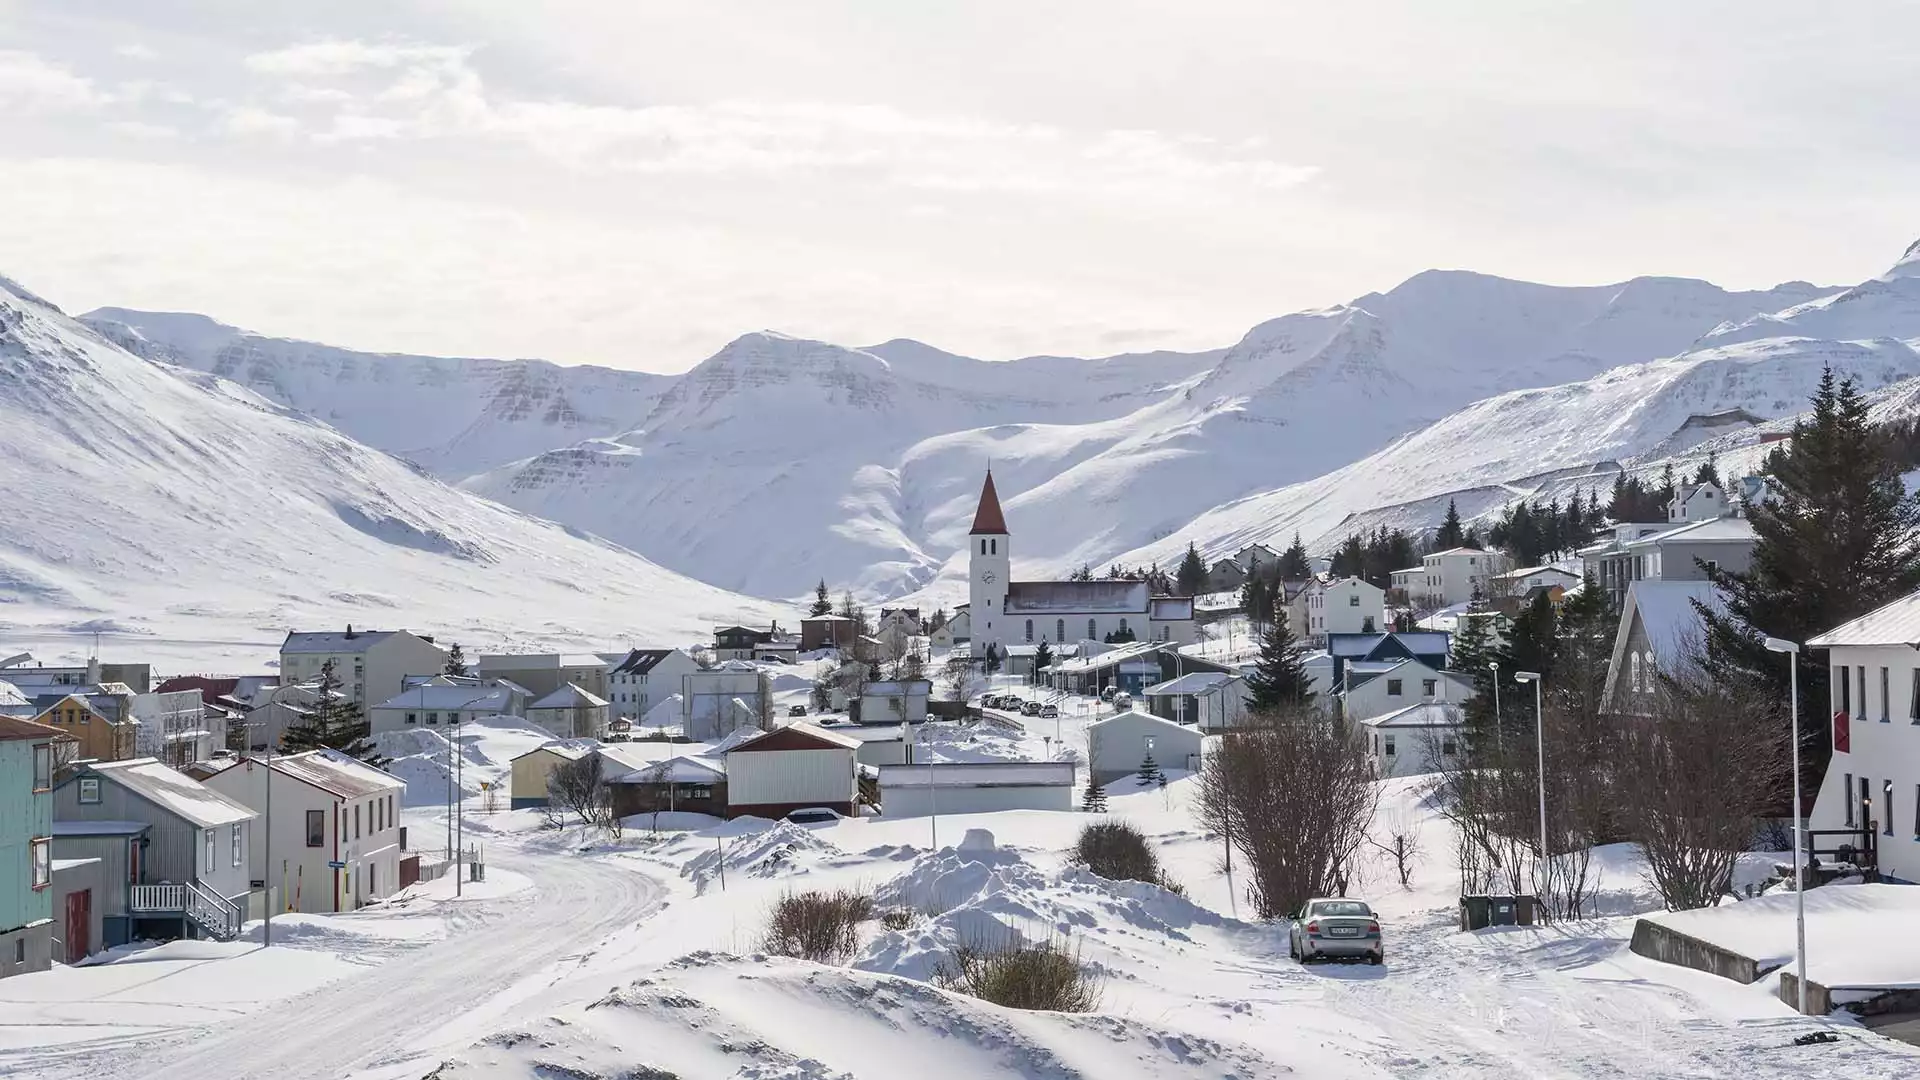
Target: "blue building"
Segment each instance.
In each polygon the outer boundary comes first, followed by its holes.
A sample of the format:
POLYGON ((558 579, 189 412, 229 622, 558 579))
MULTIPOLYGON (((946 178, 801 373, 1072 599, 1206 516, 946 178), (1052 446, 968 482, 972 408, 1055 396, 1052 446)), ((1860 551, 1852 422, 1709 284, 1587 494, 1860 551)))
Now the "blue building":
POLYGON ((69 739, 57 729, 0 714, 0 977, 48 969, 51 965, 53 940, 52 779, 55 744, 69 739))

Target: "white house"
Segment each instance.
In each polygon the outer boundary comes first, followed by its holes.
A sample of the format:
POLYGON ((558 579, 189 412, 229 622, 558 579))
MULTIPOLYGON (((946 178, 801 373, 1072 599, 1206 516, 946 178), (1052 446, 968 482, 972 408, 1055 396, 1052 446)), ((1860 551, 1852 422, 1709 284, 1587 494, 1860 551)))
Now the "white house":
POLYGON ((435 728, 487 718, 524 715, 527 703, 525 690, 509 682, 480 683, 472 680, 445 681, 437 680, 415 685, 369 709, 367 713, 372 733, 409 730, 419 727, 435 728))
POLYGON ((527 720, 561 739, 604 738, 608 730, 609 714, 607 701, 569 682, 526 706, 527 720))
POLYGON ((972 635, 972 626, 970 604, 957 604, 946 626, 954 643, 970 642, 972 635))
POLYGON ((1345 665, 1351 671, 1344 694, 1344 715, 1355 717, 1374 716, 1399 710, 1409 705, 1428 702, 1464 702, 1474 695, 1472 676, 1465 673, 1440 670, 1418 659, 1394 659, 1374 661, 1356 661, 1345 665))
POLYGON ((1250 693, 1245 676, 1236 675, 1197 690, 1193 694, 1193 714, 1199 731, 1210 734, 1219 733, 1241 725, 1249 711, 1248 701, 1250 693))
POLYGON ((405 689, 404 676, 433 674, 445 670, 447 651, 427 639, 404 630, 386 631, 356 631, 349 625, 344 632, 289 632, 280 650, 280 672, 283 683, 296 683, 318 678, 325 664, 332 660, 342 693, 364 708, 370 703, 384 701, 405 689))
POLYGON ((633 649, 616 662, 609 664, 606 676, 610 714, 635 720, 644 717, 661 701, 680 692, 682 675, 698 670, 698 665, 684 649, 633 649))
POLYGON ((1463 759, 1465 717, 1463 709, 1456 703, 1435 701, 1409 705, 1390 712, 1361 719, 1359 729, 1366 740, 1369 758, 1377 776, 1385 778, 1433 773, 1460 764, 1463 759))
POLYGON ((1672 523, 1686 523, 1712 520, 1734 512, 1736 504, 1729 501, 1723 488, 1711 483, 1676 485, 1676 490, 1668 505, 1668 521, 1672 523))
POLYGON ((140 723, 135 732, 136 755, 158 758, 176 767, 210 758, 215 750, 224 745, 224 730, 217 732, 208 725, 203 695, 197 689, 136 694, 132 701, 132 715, 140 723))
MULTIPOLYGON (((1445 607, 1470 601, 1476 594, 1487 597, 1491 575, 1501 571, 1499 555, 1478 548, 1456 547, 1424 556, 1419 574, 1400 587, 1407 588, 1411 602, 1430 607, 1445 607)), ((1396 584, 1400 584, 1399 576, 1405 572, 1396 572, 1396 584)))
POLYGON ((888 765, 880 767, 878 781, 883 815, 890 819, 919 816, 994 812, 1008 810, 1041 810, 1072 811, 1075 786, 1074 762, 978 762, 888 765))
POLYGON ((399 814, 405 784, 402 780, 333 751, 319 750, 267 759, 252 756, 207 777, 206 786, 264 814, 270 767, 272 790, 271 836, 264 815, 251 822, 252 878, 276 890, 286 908, 307 913, 330 913, 357 910, 372 900, 398 892, 401 848, 399 814))
POLYGON ((683 673, 679 692, 682 698, 681 719, 683 733, 690 739, 704 742, 717 740, 739 728, 756 726, 772 714, 771 680, 749 662, 730 659, 711 669, 683 673))
POLYGON ((1138 710, 1129 710, 1087 725, 1088 759, 1095 782, 1105 784, 1138 772, 1149 751, 1161 770, 1198 771, 1205 738, 1196 727, 1184 726, 1138 710))
POLYGON ((1329 582, 1313 581, 1305 590, 1306 625, 1292 627, 1304 640, 1323 643, 1329 633, 1376 633, 1386 630, 1384 590, 1356 576, 1329 582))
POLYGON ((1102 642, 1110 635, 1130 635, 1139 641, 1169 641, 1186 645, 1196 641, 1192 597, 1154 597, 1145 581, 1012 581, 1010 536, 990 470, 985 478, 969 536, 969 609, 973 656, 982 657, 989 646, 1002 650, 1013 644, 1066 643, 1089 639, 1102 642))
POLYGON ((728 780, 728 816, 782 817, 796 809, 826 808, 851 817, 856 809, 859 740, 808 723, 798 722, 744 739, 725 751, 725 769, 728 780))
POLYGON ((1693 663, 1705 643, 1705 625, 1696 604, 1723 612, 1725 598, 1707 581, 1638 581, 1630 583, 1622 610, 1602 698, 1604 711, 1643 715, 1659 685, 1658 673, 1681 674, 1693 663))
POLYGON ((882 608, 874 626, 873 636, 892 648, 904 648, 920 636, 923 625, 919 608, 882 608))
POLYGON ((868 682, 865 686, 862 695, 857 719, 862 725, 920 723, 926 721, 932 689, 931 681, 923 679, 868 682))
POLYGON ((1570 590, 1581 583, 1581 574, 1554 565, 1542 565, 1513 570, 1494 575, 1494 593, 1500 595, 1523 595, 1535 587, 1557 587, 1570 590))
MULTIPOLYGON (((1920 650, 1920 593, 1913 593, 1808 640, 1806 649, 1825 650, 1830 670, 1831 719, 1802 715, 1801 724, 1827 727, 1834 752, 1815 798, 1809 824, 1811 830, 1873 830, 1881 876, 1901 883, 1920 883, 1920 650)), ((1837 847, 1843 838, 1826 837, 1816 847, 1837 847)), ((1856 848, 1865 846, 1865 836, 1851 841, 1856 848)), ((1832 854, 1825 854, 1821 861, 1834 862, 1832 854)))
POLYGON ((596 654, 481 654, 474 667, 474 674, 482 680, 508 680, 526 688, 535 696, 543 696, 571 683, 597 696, 606 697, 608 660, 596 654))
MULTIPOLYGON (((1201 722, 1200 696, 1221 684, 1236 680, 1242 684, 1241 704, 1244 705, 1244 680, 1222 672, 1200 671, 1192 672, 1148 686, 1141 691, 1148 711, 1157 716, 1185 725, 1195 725, 1201 722)), ((1210 702, 1216 707, 1225 708, 1230 700, 1224 697, 1210 702)))

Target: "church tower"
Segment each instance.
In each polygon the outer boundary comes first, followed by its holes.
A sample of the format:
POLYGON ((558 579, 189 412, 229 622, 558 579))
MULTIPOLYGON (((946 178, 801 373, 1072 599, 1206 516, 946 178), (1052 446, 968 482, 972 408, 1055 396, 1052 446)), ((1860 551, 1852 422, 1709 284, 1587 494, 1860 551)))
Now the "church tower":
POLYGON ((1010 578, 1010 540, 990 469, 985 479, 970 532, 969 598, 974 657, 984 657, 987 643, 998 644, 1003 650, 1011 637, 1010 625, 1003 612, 1010 578))

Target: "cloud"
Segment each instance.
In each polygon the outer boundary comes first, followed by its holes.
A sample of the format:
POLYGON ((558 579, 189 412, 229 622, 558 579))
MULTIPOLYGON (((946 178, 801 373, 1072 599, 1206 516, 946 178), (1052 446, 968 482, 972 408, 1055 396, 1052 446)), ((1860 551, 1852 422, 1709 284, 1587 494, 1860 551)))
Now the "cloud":
POLYGON ((115 54, 127 58, 139 60, 153 60, 158 58, 159 54, 152 48, 144 44, 135 42, 118 45, 114 50, 115 54))
POLYGON ((92 110, 106 103, 107 97, 96 88, 92 80, 72 74, 69 70, 31 53, 14 50, 0 50, 0 107, 31 113, 92 110))
POLYGON ((386 69, 423 64, 462 63, 471 50, 462 47, 393 43, 374 43, 342 39, 328 39, 250 55, 244 61, 249 69, 264 74, 286 76, 336 76, 369 69, 386 69))
POLYGON ((107 125, 108 129, 133 138, 152 140, 176 138, 180 133, 178 129, 170 125, 130 120, 112 122, 107 125))
POLYGON ((242 137, 251 136, 262 136, 285 139, 296 135, 300 129, 300 121, 291 116, 273 112, 253 105, 229 106, 220 120, 220 129, 230 135, 242 137))

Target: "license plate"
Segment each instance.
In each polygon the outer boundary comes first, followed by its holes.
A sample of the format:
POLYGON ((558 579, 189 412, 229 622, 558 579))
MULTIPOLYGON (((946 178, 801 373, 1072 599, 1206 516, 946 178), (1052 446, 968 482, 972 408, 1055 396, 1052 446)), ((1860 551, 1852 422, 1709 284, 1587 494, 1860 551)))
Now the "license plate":
POLYGON ((1335 937, 1355 937, 1359 935, 1359 929, 1355 927, 1334 926, 1329 928, 1328 935, 1335 937))

